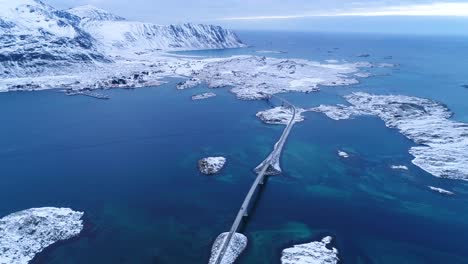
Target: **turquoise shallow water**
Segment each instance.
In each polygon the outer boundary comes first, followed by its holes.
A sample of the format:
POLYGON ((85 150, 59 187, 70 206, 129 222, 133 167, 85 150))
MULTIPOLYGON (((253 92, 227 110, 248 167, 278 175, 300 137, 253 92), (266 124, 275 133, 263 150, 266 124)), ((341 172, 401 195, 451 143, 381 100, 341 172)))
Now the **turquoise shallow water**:
MULTIPOLYGON (((189 96, 208 90, 205 86, 182 91, 175 90, 176 80, 154 88, 104 91, 112 98, 108 102, 84 97, 67 97, 56 91, 0 94, 1 123, 0 138, 1 171, 0 178, 0 216, 31 207, 62 206, 85 211, 87 227, 80 237, 47 250, 35 263, 207 263, 212 242, 218 234, 228 230, 247 190, 254 179, 253 168, 264 159, 281 133, 281 127, 263 125, 255 116, 255 112, 270 107, 264 102, 239 101, 225 89, 216 90, 218 97, 192 103, 189 96), (209 177, 198 174, 196 160, 207 155, 222 155, 228 158, 227 166, 220 175, 209 177)), ((242 228, 250 243, 238 263, 279 263, 280 249, 295 244, 319 239, 325 235, 333 235, 343 263, 467 263, 468 220, 468 183, 435 178, 412 164, 408 149, 414 144, 394 130, 390 130, 377 118, 365 117, 337 122, 316 113, 306 113, 306 121, 295 126, 287 143, 282 161, 284 175, 271 178, 259 195, 255 209, 242 228), (457 195, 448 198, 429 191, 426 185, 435 185, 455 191, 457 195), (353 156, 345 161, 335 154, 339 148, 345 150, 353 156), (408 165, 409 171, 396 171, 389 168, 393 164, 408 165)), ((468 81, 463 71, 468 68, 467 39, 370 35, 312 34, 261 32, 241 32, 241 37, 254 47, 246 49, 189 53, 206 56, 226 56, 234 54, 257 54, 255 50, 283 50, 289 53, 267 55, 313 59, 366 60, 401 64, 398 68, 375 72, 389 75, 372 77, 355 86, 327 88, 316 94, 288 94, 284 96, 297 105, 308 107, 324 103, 344 102, 341 96, 353 91, 407 94, 436 99, 448 105, 455 113, 454 118, 468 123, 468 90, 460 86, 468 81), (362 59, 355 56, 369 52, 370 58, 362 59), (393 60, 383 60, 391 54, 393 60)))

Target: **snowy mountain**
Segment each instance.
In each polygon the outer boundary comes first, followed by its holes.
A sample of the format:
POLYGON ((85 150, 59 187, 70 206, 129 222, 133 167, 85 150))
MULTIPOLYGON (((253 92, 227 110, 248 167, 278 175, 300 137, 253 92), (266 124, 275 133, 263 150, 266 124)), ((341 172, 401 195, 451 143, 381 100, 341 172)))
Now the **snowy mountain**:
POLYGON ((94 37, 105 51, 115 53, 120 53, 124 51, 135 53, 140 53, 157 50, 187 50, 210 49, 235 48, 244 46, 236 34, 231 31, 222 28, 218 26, 186 24, 180 25, 159 25, 132 21, 128 21, 123 18, 91 6, 84 6, 68 10, 68 12, 81 18, 80 26, 94 37))
POLYGON ((0 60, 0 76, 5 75, 27 74, 35 72, 39 72, 45 67, 52 67, 67 66, 76 63, 91 63, 95 61, 106 62, 110 61, 93 46, 94 40, 90 35, 79 27, 80 18, 65 12, 57 10, 39 1, 31 0, 0 0, 0 45, 1 49, 0 60))
POLYGON ((125 20, 125 18, 115 15, 105 10, 97 8, 93 6, 89 5, 86 5, 78 7, 67 10, 67 12, 72 14, 80 18, 82 23, 86 23, 90 21, 121 21, 125 20))
POLYGON ((0 60, 0 77, 23 76, 37 75, 49 68, 60 69, 74 65, 91 65, 113 62, 112 56, 122 56, 127 58, 154 51, 233 48, 244 46, 234 32, 216 26, 187 24, 165 26, 146 23, 128 21, 124 18, 91 6, 83 6, 64 11, 56 9, 37 0, 0 0, 0 45, 1 49, 0 60))

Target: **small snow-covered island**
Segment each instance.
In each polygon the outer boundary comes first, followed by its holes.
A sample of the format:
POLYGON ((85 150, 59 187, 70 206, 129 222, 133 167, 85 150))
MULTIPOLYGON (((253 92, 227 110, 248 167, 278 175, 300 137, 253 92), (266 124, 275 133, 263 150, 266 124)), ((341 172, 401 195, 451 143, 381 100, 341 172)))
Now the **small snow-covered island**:
POLYGON ((404 165, 391 165, 390 168, 394 170, 408 170, 408 167, 404 165))
POLYGON ((219 173, 219 172, 224 166, 226 162, 226 158, 224 157, 208 157, 201 159, 198 161, 198 165, 200 172, 207 175, 211 175, 219 173))
POLYGON ((328 236, 319 241, 317 241, 305 244, 296 245, 290 248, 287 248, 282 251, 281 262, 283 264, 335 264, 339 262, 338 254, 338 250, 335 248, 327 249, 327 245, 331 243, 332 237, 328 236))
MULTIPOLYGON (((288 124, 292 117, 293 113, 291 109, 286 107, 281 106, 258 112, 256 116, 265 123, 267 124, 271 124, 286 125, 288 124)), ((296 113, 295 117, 294 122, 300 122, 304 121, 304 117, 300 114, 303 112, 303 109, 296 109, 296 113)))
MULTIPOLYGON (((247 245, 248 240, 246 236, 240 233, 234 233, 230 243, 226 250, 220 263, 223 264, 230 264, 234 263, 241 253, 243 252, 247 245)), ((219 235, 216 239, 212 247, 211 254, 208 264, 216 264, 217 259, 222 249, 222 246, 229 233, 226 232, 219 235)))
POLYGON ((190 98, 195 101, 200 100, 208 99, 209 98, 216 97, 216 94, 211 92, 207 93, 205 93, 194 95, 190 98))
POLYGON ((349 154, 347 152, 340 150, 339 149, 337 153, 339 157, 344 158, 349 158, 349 154))
POLYGON ((68 208, 60 208, 46 207, 44 208, 34 208, 14 213, 6 216, 0 219, 0 263, 5 264, 27 264, 39 253, 49 246, 57 242, 67 240, 76 236, 82 231, 83 227, 83 219, 82 221, 83 212, 74 211, 68 208))

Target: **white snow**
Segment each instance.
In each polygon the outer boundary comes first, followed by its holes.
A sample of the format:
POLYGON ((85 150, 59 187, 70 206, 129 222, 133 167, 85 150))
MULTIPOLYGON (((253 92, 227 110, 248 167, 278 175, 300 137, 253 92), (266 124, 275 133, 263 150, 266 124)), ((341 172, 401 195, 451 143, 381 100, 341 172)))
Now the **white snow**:
POLYGON ((317 87, 317 83, 318 84, 325 81, 324 79, 318 78, 301 78, 303 79, 293 80, 290 83, 290 87, 294 88, 298 87, 311 86, 317 87))
MULTIPOLYGON (((22 0, 16 1, 0 0, 0 45, 2 49, 2 59, 0 63, 0 79, 9 78, 47 76, 52 77, 56 75, 75 75, 81 72, 76 69, 83 68, 84 73, 96 70, 104 72, 115 63, 119 66, 123 64, 150 60, 153 63, 158 63, 163 51, 210 49, 234 48, 245 47, 234 32, 212 25, 185 24, 181 25, 159 25, 130 21, 101 9, 90 6, 85 6, 67 10, 58 10, 37 0, 22 0)), ((0 90, 6 90, 1 85, 0 90)))
POLYGON ((282 251, 281 263, 284 264, 335 264, 339 262, 338 254, 338 250, 335 248, 329 249, 326 247, 332 240, 331 236, 327 236, 320 241, 317 241, 305 244, 296 245, 290 248, 287 248, 282 251))
POLYGON ((355 84, 359 82, 351 75, 357 72, 363 67, 369 67, 369 64, 361 63, 325 64, 317 62, 300 59, 280 59, 267 57, 249 56, 237 56, 228 58, 202 60, 205 64, 201 70, 196 70, 192 71, 192 75, 206 83, 213 88, 229 86, 234 94, 241 99, 261 99, 265 98, 266 94, 273 94, 291 92, 309 92, 316 91, 319 85, 324 86, 334 86, 355 84))
POLYGON ((8 77, 0 79, 0 91, 49 89, 58 87, 78 89, 87 88, 140 87, 152 86, 161 84, 164 77, 188 77, 187 81, 181 82, 176 88, 185 89, 196 86, 202 83, 207 83, 210 88, 227 87, 241 99, 260 99, 265 98, 265 94, 271 94, 291 92, 309 92, 317 90, 318 85, 328 86, 353 84, 358 81, 352 77, 346 76, 360 70, 362 63, 350 63, 332 66, 305 60, 280 59, 252 56, 239 56, 227 58, 205 59, 176 57, 157 52, 152 54, 143 54, 129 59, 113 57, 115 63, 70 66, 66 68, 49 69, 47 73, 43 73, 39 75, 30 74, 26 77, 8 77), (112 84, 112 79, 127 79, 125 84, 112 84), (134 74, 138 74, 139 78, 134 78, 134 74), (149 74, 141 74, 145 71, 149 74))
POLYGON ((224 166, 226 162, 226 158, 224 157, 207 157, 198 161, 198 165, 200 170, 203 174, 207 174, 209 175, 218 173, 224 166))
POLYGON ((308 110, 310 111, 319 112, 323 113, 330 118, 336 120, 340 120, 349 119, 355 116, 365 115, 366 113, 358 109, 340 104, 336 105, 321 105, 318 107, 312 108, 308 110))
POLYGON ((192 100, 202 100, 207 99, 213 97, 217 96, 215 95, 217 94, 213 93, 209 92, 211 93, 204 93, 192 96, 192 100))
POLYGON ((77 16, 81 18, 81 24, 85 24, 92 21, 120 21, 125 20, 125 18, 115 15, 105 10, 96 7, 91 5, 84 5, 82 6, 76 7, 65 11, 67 11, 67 12, 77 16))
POLYGON ((349 154, 347 152, 340 150, 337 152, 339 154, 337 155, 343 158, 349 158, 349 154))
POLYGON ((435 191, 433 192, 437 192, 441 194, 448 195, 454 195, 454 193, 450 191, 440 188, 431 186, 428 186, 430 190, 435 191))
POLYGON ((256 53, 267 54, 280 54, 287 53, 286 51, 272 50, 260 50, 256 51, 256 53))
MULTIPOLYGON (((291 108, 280 106, 278 107, 272 108, 267 110, 258 112, 256 115, 259 118, 264 122, 268 124, 272 124, 287 125, 291 119, 293 114, 291 108)), ((294 122, 302 122, 305 118, 301 115, 304 110, 299 108, 297 110, 296 108, 296 113, 294 122)))
POLYGON ((36 254, 42 251, 47 247, 59 241, 66 240, 76 236, 80 233, 83 228, 83 223, 81 219, 84 213, 77 212, 67 208, 58 208, 46 207, 44 208, 34 208, 14 213, 6 216, 0 219, 0 264, 26 264, 33 259, 36 254))
POLYGON ((391 165, 391 167, 390 165, 391 169, 398 170, 408 170, 408 167, 404 165, 391 165))
MULTIPOLYGON (((234 233, 234 234, 231 240, 221 261, 221 264, 233 264, 238 257, 243 251, 246 247, 248 242, 247 237, 240 233, 234 233)), ((228 231, 219 235, 215 241, 212 248, 211 252, 211 256, 208 264, 215 264, 216 259, 220 253, 223 243, 227 237, 228 231)))
POLYGON ((82 89, 86 88, 143 87, 159 85, 165 77, 183 77, 189 80, 178 85, 179 89, 189 88, 204 82, 211 88, 230 87, 232 92, 242 99, 262 99, 267 94, 317 91, 320 86, 332 86, 358 84, 355 74, 359 73, 361 68, 372 67, 370 63, 363 62, 353 63, 322 63, 300 59, 284 59, 255 56, 236 56, 228 58, 200 58, 170 54, 166 51, 183 50, 212 49, 245 47, 234 32, 217 26, 188 24, 166 26, 130 21, 101 9, 90 6, 85 6, 61 11, 35 0, 22 0, 18 1, 0 0, 1 9, 0 32, 0 45, 4 46, 1 53, 6 58, 0 64, 0 91, 33 90, 56 88, 82 89))
MULTIPOLYGON (((15 26, 7 33, 16 35, 27 34, 31 34, 36 36, 40 36, 45 32, 52 34, 58 37, 63 37, 72 38, 76 36, 76 30, 68 23, 59 23, 64 19, 59 18, 52 7, 35 0, 0 0, 0 18, 7 21, 15 22, 15 26)), ((0 33, 2 33, 0 27, 0 33)))
POLYGON ((195 87, 201 84, 203 82, 199 79, 195 78, 191 78, 187 80, 178 84, 177 87, 177 89, 182 90, 195 87))
POLYGON ((101 9, 89 5, 70 9, 69 12, 78 16, 81 18, 81 27, 98 41, 101 48, 106 54, 117 55, 121 55, 125 52, 127 56, 134 53, 138 54, 160 50, 188 50, 209 49, 234 48, 245 47, 235 33, 217 26, 207 25, 186 24, 180 25, 159 25, 134 21, 130 21, 101 9))
POLYGON ((399 95, 374 95, 366 93, 354 93, 345 97, 351 106, 340 105, 336 106, 321 106, 310 110, 322 112, 331 118, 337 120, 350 118, 359 115, 375 115, 382 119, 388 127, 397 129, 404 135, 419 145, 411 148, 409 152, 415 157, 412 162, 419 167, 435 176, 453 179, 468 180, 468 135, 468 124, 451 120, 452 113, 443 105, 428 99, 399 95))

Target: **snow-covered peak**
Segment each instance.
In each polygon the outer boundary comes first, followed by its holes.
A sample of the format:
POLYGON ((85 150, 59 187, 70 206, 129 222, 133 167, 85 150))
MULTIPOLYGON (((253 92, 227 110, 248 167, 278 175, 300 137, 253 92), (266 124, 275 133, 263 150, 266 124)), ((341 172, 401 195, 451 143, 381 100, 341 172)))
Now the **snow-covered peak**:
POLYGON ((155 51, 235 48, 244 46, 234 32, 216 26, 187 24, 166 26, 130 21, 106 11, 89 5, 66 10, 58 10, 38 0, 0 0, 0 45, 1 49, 0 60, 0 77, 22 77, 40 74, 51 69, 57 69, 74 65, 94 65, 112 62, 117 58, 131 60, 140 59, 142 55, 150 54, 155 51))
POLYGON ((142 54, 158 50, 190 50, 211 49, 236 48, 245 46, 240 40, 234 32, 225 29, 218 26, 208 25, 183 24, 181 25, 156 25, 156 24, 124 20, 82 20, 82 28, 97 40, 102 51, 108 54, 121 56, 128 55, 142 54))
POLYGON ((126 19, 102 9, 96 7, 91 5, 85 5, 66 10, 70 13, 81 18, 84 23, 91 21, 121 21, 126 19))
POLYGON ((0 0, 0 17, 4 23, 8 23, 9 27, 5 27, 0 24, 0 33, 6 33, 14 35, 30 35, 34 36, 47 34, 51 34, 60 37, 65 37, 74 38, 77 34, 76 30, 73 24, 76 20, 57 10, 50 6, 45 4, 38 0, 17 0, 13 1, 9 0, 0 0))

